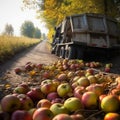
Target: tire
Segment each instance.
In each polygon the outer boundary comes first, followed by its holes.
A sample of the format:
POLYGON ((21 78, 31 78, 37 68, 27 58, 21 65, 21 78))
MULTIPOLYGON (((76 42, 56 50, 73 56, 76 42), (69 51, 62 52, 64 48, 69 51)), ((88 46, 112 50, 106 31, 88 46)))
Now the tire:
POLYGON ((62 47, 60 49, 60 58, 65 58, 65 49, 66 48, 62 47))
POLYGON ((66 50, 65 54, 65 58, 68 59, 76 59, 76 50, 75 46, 68 46, 70 47, 66 50))
POLYGON ((77 59, 83 59, 84 57, 84 48, 80 46, 77 46, 77 59))

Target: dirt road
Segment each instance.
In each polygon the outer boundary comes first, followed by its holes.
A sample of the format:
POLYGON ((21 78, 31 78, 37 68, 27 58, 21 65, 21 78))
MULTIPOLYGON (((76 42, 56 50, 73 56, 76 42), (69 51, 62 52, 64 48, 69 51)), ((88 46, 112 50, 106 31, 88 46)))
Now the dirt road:
POLYGON ((36 63, 36 64, 40 63, 47 64, 53 63, 53 62, 58 60, 58 58, 54 55, 51 54, 49 48, 50 50, 50 46, 49 43, 45 40, 43 41, 37 45, 30 48, 22 52, 21 52, 13 57, 13 58, 7 61, 3 64, 0 65, 0 77, 1 79, 2 77, 2 81, 0 78, 0 85, 2 83, 7 83, 8 81, 12 83, 13 83, 14 80, 16 83, 16 79, 15 81, 16 78, 18 82, 20 78, 19 77, 21 76, 16 75, 14 72, 14 68, 23 66, 28 62, 36 63), (5 77, 5 79, 3 82, 3 77, 5 77))

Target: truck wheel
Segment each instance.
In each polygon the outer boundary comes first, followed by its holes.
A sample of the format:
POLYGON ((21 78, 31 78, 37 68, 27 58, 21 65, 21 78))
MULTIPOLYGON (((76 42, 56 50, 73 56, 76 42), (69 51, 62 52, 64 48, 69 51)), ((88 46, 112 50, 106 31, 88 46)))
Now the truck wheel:
POLYGON ((76 50, 74 46, 71 46, 67 49, 69 50, 66 50, 65 54, 65 58, 70 59, 75 59, 76 57, 76 50))
POLYGON ((56 46, 55 53, 56 56, 59 56, 60 54, 60 46, 56 46))
POLYGON ((65 57, 65 49, 66 48, 62 47, 60 49, 60 56, 58 57, 63 58, 65 57))

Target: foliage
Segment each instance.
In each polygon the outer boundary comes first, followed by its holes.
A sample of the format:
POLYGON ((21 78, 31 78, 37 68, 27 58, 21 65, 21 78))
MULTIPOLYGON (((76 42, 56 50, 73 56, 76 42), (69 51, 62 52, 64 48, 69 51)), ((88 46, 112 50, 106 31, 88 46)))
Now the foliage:
POLYGON ((41 38, 41 31, 37 28, 35 28, 34 33, 34 38, 41 38))
POLYGON ((6 24, 5 27, 5 31, 4 29, 3 35, 8 35, 12 36, 14 34, 14 30, 11 24, 6 24))
POLYGON ((21 35, 28 37, 33 38, 35 27, 34 29, 34 24, 30 21, 26 21, 22 24, 21 29, 21 35))
POLYGON ((39 43, 41 41, 37 39, 32 39, 24 37, 20 37, 6 36, 0 36, 0 62, 2 62, 6 59, 12 56, 19 51, 24 49, 35 44, 39 43))

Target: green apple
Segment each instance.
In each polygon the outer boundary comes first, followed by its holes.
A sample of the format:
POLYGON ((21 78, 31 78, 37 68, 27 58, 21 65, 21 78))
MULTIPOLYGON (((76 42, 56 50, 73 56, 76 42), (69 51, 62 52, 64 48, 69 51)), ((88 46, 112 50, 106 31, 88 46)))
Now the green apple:
POLYGON ((69 83, 61 83, 57 88, 57 92, 60 97, 65 97, 69 96, 72 92, 72 88, 69 83))
POLYGON ((55 103, 51 105, 50 109, 53 113, 55 115, 59 114, 64 113, 68 114, 69 112, 67 108, 66 109, 62 103, 55 103))
POLYGON ((78 110, 83 109, 83 107, 82 103, 80 99, 75 97, 71 97, 67 99, 66 99, 64 103, 65 108, 67 108, 70 112, 74 112, 78 110))

